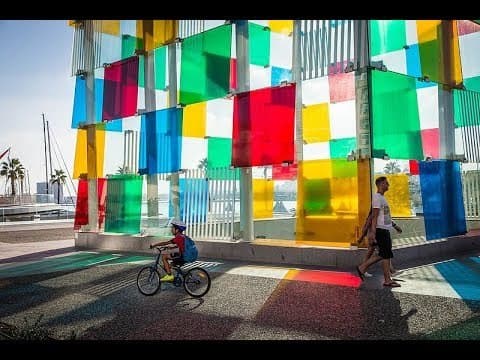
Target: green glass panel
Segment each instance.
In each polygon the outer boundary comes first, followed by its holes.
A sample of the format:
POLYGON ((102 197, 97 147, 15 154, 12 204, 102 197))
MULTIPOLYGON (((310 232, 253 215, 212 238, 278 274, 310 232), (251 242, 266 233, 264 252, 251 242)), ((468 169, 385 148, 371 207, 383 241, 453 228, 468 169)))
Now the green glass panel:
POLYGON ((402 49, 406 44, 406 28, 404 20, 370 20, 370 34, 371 56, 373 56, 385 53, 402 49))
POLYGON ((329 141, 330 151, 330 158, 333 159, 339 158, 340 159, 346 159, 347 155, 351 153, 352 150, 356 151, 356 138, 352 137, 352 138, 333 139, 329 141))
POLYGON ((469 79, 464 79, 464 85, 466 89, 472 91, 476 91, 480 92, 480 76, 475 76, 477 77, 467 78, 469 79))
POLYGON ((140 232, 141 207, 142 195, 142 188, 143 180, 141 176, 131 175, 113 175, 108 177, 107 186, 106 216, 105 227, 105 232, 134 234, 140 232))
POLYGON ((155 88, 163 91, 166 87, 166 51, 167 47, 163 46, 155 49, 154 52, 154 58, 155 80, 155 88))
POLYGON ((240 175, 240 170, 239 168, 227 170, 223 170, 222 168, 227 168, 231 166, 232 143, 232 139, 228 138, 220 138, 210 137, 208 140, 208 152, 207 175, 209 179, 239 179, 240 175))
POLYGON ((270 54, 270 28, 253 23, 249 23, 249 55, 251 64, 257 65, 265 67, 269 66, 270 54))
MULTIPOLYGON (((135 55, 135 50, 143 48, 142 39, 139 39, 133 36, 124 34, 122 37, 122 59, 124 59, 135 55)), ((139 59, 138 86, 140 87, 144 87, 144 81, 145 77, 144 72, 144 57, 139 55, 139 59)))
POLYGON ((432 81, 439 81, 440 77, 439 70, 439 57, 440 55, 439 42, 436 38, 435 40, 419 43, 419 51, 421 63, 422 75, 428 77, 432 81))
POLYGON ((383 149, 391 158, 400 159, 413 159, 422 160, 423 156, 416 88, 415 78, 395 73, 372 70, 371 75, 370 89, 372 106, 373 150, 374 153, 383 149))
POLYGON ((458 127, 480 125, 480 93, 475 91, 458 90, 454 89, 453 91, 454 103, 454 118, 455 126, 458 127))
POLYGON ((213 168, 222 167, 227 167, 231 166, 232 143, 232 139, 228 138, 216 138, 210 137, 208 140, 208 166, 213 168))
POLYGON ((218 98, 222 98, 226 96, 229 90, 230 70, 231 38, 232 26, 230 24, 214 28, 210 30, 184 39, 181 44, 182 53, 181 60, 180 91, 180 103, 186 105, 218 98))
POLYGON ((331 214, 331 209, 330 202, 331 196, 330 183, 330 179, 305 179, 304 184, 304 205, 305 215, 310 215, 331 214))

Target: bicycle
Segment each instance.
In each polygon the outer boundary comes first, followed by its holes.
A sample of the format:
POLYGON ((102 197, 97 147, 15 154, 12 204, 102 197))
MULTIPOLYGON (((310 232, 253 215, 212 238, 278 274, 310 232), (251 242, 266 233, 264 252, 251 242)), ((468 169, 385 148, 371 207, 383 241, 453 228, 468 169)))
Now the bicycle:
MULTIPOLYGON (((207 271, 201 267, 195 266, 191 268, 185 269, 182 268, 186 263, 182 265, 172 265, 171 268, 174 276, 173 285, 177 287, 183 286, 186 292, 191 296, 197 298, 204 296, 209 290, 211 286, 211 280, 207 271)), ((143 267, 139 272, 137 276, 137 286, 142 295, 151 296, 157 293, 161 288, 162 283, 160 280, 166 273, 165 268, 160 264, 162 252, 170 248, 167 246, 156 246, 156 248, 159 252, 154 263, 151 265, 143 267)))

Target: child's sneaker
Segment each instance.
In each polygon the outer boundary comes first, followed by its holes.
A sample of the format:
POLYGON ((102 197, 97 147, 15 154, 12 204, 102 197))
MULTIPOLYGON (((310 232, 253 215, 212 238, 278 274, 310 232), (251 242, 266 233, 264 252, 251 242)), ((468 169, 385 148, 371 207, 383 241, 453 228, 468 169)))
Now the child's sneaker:
POLYGON ((167 274, 161 278, 160 281, 165 282, 169 282, 174 280, 174 278, 173 274, 167 274))
POLYGON ((366 277, 372 277, 373 275, 367 272, 366 271, 363 275, 366 277))

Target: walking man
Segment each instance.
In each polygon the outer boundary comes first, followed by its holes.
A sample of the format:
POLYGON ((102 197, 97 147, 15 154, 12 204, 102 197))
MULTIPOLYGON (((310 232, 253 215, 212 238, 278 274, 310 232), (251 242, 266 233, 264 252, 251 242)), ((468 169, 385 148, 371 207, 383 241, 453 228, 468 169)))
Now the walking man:
POLYGON ((375 182, 378 191, 373 195, 372 206, 371 228, 367 235, 370 244, 376 243, 378 247, 378 254, 374 254, 359 265, 356 269, 359 276, 363 281, 364 275, 370 265, 382 260, 382 267, 384 275, 384 286, 393 287, 400 287, 400 284, 392 280, 390 269, 391 258, 393 258, 392 243, 390 232, 390 228, 394 228, 397 232, 402 232, 402 229, 392 221, 389 205, 383 194, 389 189, 388 179, 384 176, 380 176, 375 182))

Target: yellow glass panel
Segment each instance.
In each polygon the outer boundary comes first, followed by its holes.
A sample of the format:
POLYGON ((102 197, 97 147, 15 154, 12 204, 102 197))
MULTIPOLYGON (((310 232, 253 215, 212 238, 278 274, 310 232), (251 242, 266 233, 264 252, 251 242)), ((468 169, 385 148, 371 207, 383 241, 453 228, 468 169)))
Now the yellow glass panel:
POLYGON ((328 159, 323 159, 321 160, 316 160, 302 161, 301 166, 302 170, 301 171, 299 166, 299 175, 305 178, 310 179, 323 179, 332 177, 332 161, 328 159))
POLYGON ((206 134, 206 102, 202 102, 189 105, 183 108, 183 130, 182 132, 183 136, 204 138, 206 134))
POLYGON ((174 41, 178 35, 178 20, 137 20, 137 37, 143 39, 144 39, 144 50, 149 51, 174 41), (146 31, 144 35, 144 26, 146 31))
POLYGON ((351 243, 356 242, 358 219, 357 211, 358 207, 358 202, 356 178, 332 178, 332 160, 316 160, 314 161, 300 161, 298 168, 297 208, 296 231, 296 240, 300 243, 305 242, 309 244, 338 247, 349 247, 351 243), (308 200, 310 204, 316 199, 306 199, 306 193, 307 187, 306 182, 320 179, 329 179, 331 195, 330 204, 333 210, 333 214, 317 215, 306 215, 305 207, 310 205, 305 204, 308 200))
POLYGON ((271 31, 274 32, 281 33, 285 35, 289 35, 293 33, 293 20, 269 20, 269 25, 268 25, 271 31))
POLYGON ((67 22, 68 26, 75 26, 77 22, 77 20, 68 20, 67 22))
POLYGON ((253 215, 254 219, 263 218, 273 218, 273 208, 274 186, 274 181, 270 179, 253 179, 253 215))
MULTIPOLYGON (((408 175, 404 174, 385 174, 390 185, 388 191, 384 195, 389 204, 391 215, 397 217, 412 217, 412 212, 410 206, 410 193, 409 188, 408 175)), ((379 175, 374 177, 377 178, 383 175, 379 175)))
POLYGON ((308 143, 325 142, 330 140, 331 136, 330 132, 329 113, 329 107, 328 103, 319 104, 308 106, 302 109, 303 135, 304 140, 308 143))
MULTIPOLYGON (((73 174, 73 178, 79 179, 83 174, 88 174, 88 179, 98 178, 102 178, 103 176, 104 155, 105 143, 105 131, 100 130, 96 130, 96 147, 97 165, 96 170, 87 168, 87 130, 83 129, 77 129, 77 136, 73 174), (95 175, 95 177, 91 176, 95 175)), ((93 146, 88 149, 92 152, 94 151, 93 146)))
POLYGON ((436 40, 437 38, 437 29, 441 22, 441 20, 417 20, 416 23, 417 27, 418 43, 422 43, 436 40))
POLYGON ((102 20, 102 24, 101 31, 103 33, 117 36, 120 35, 120 20, 102 20))

